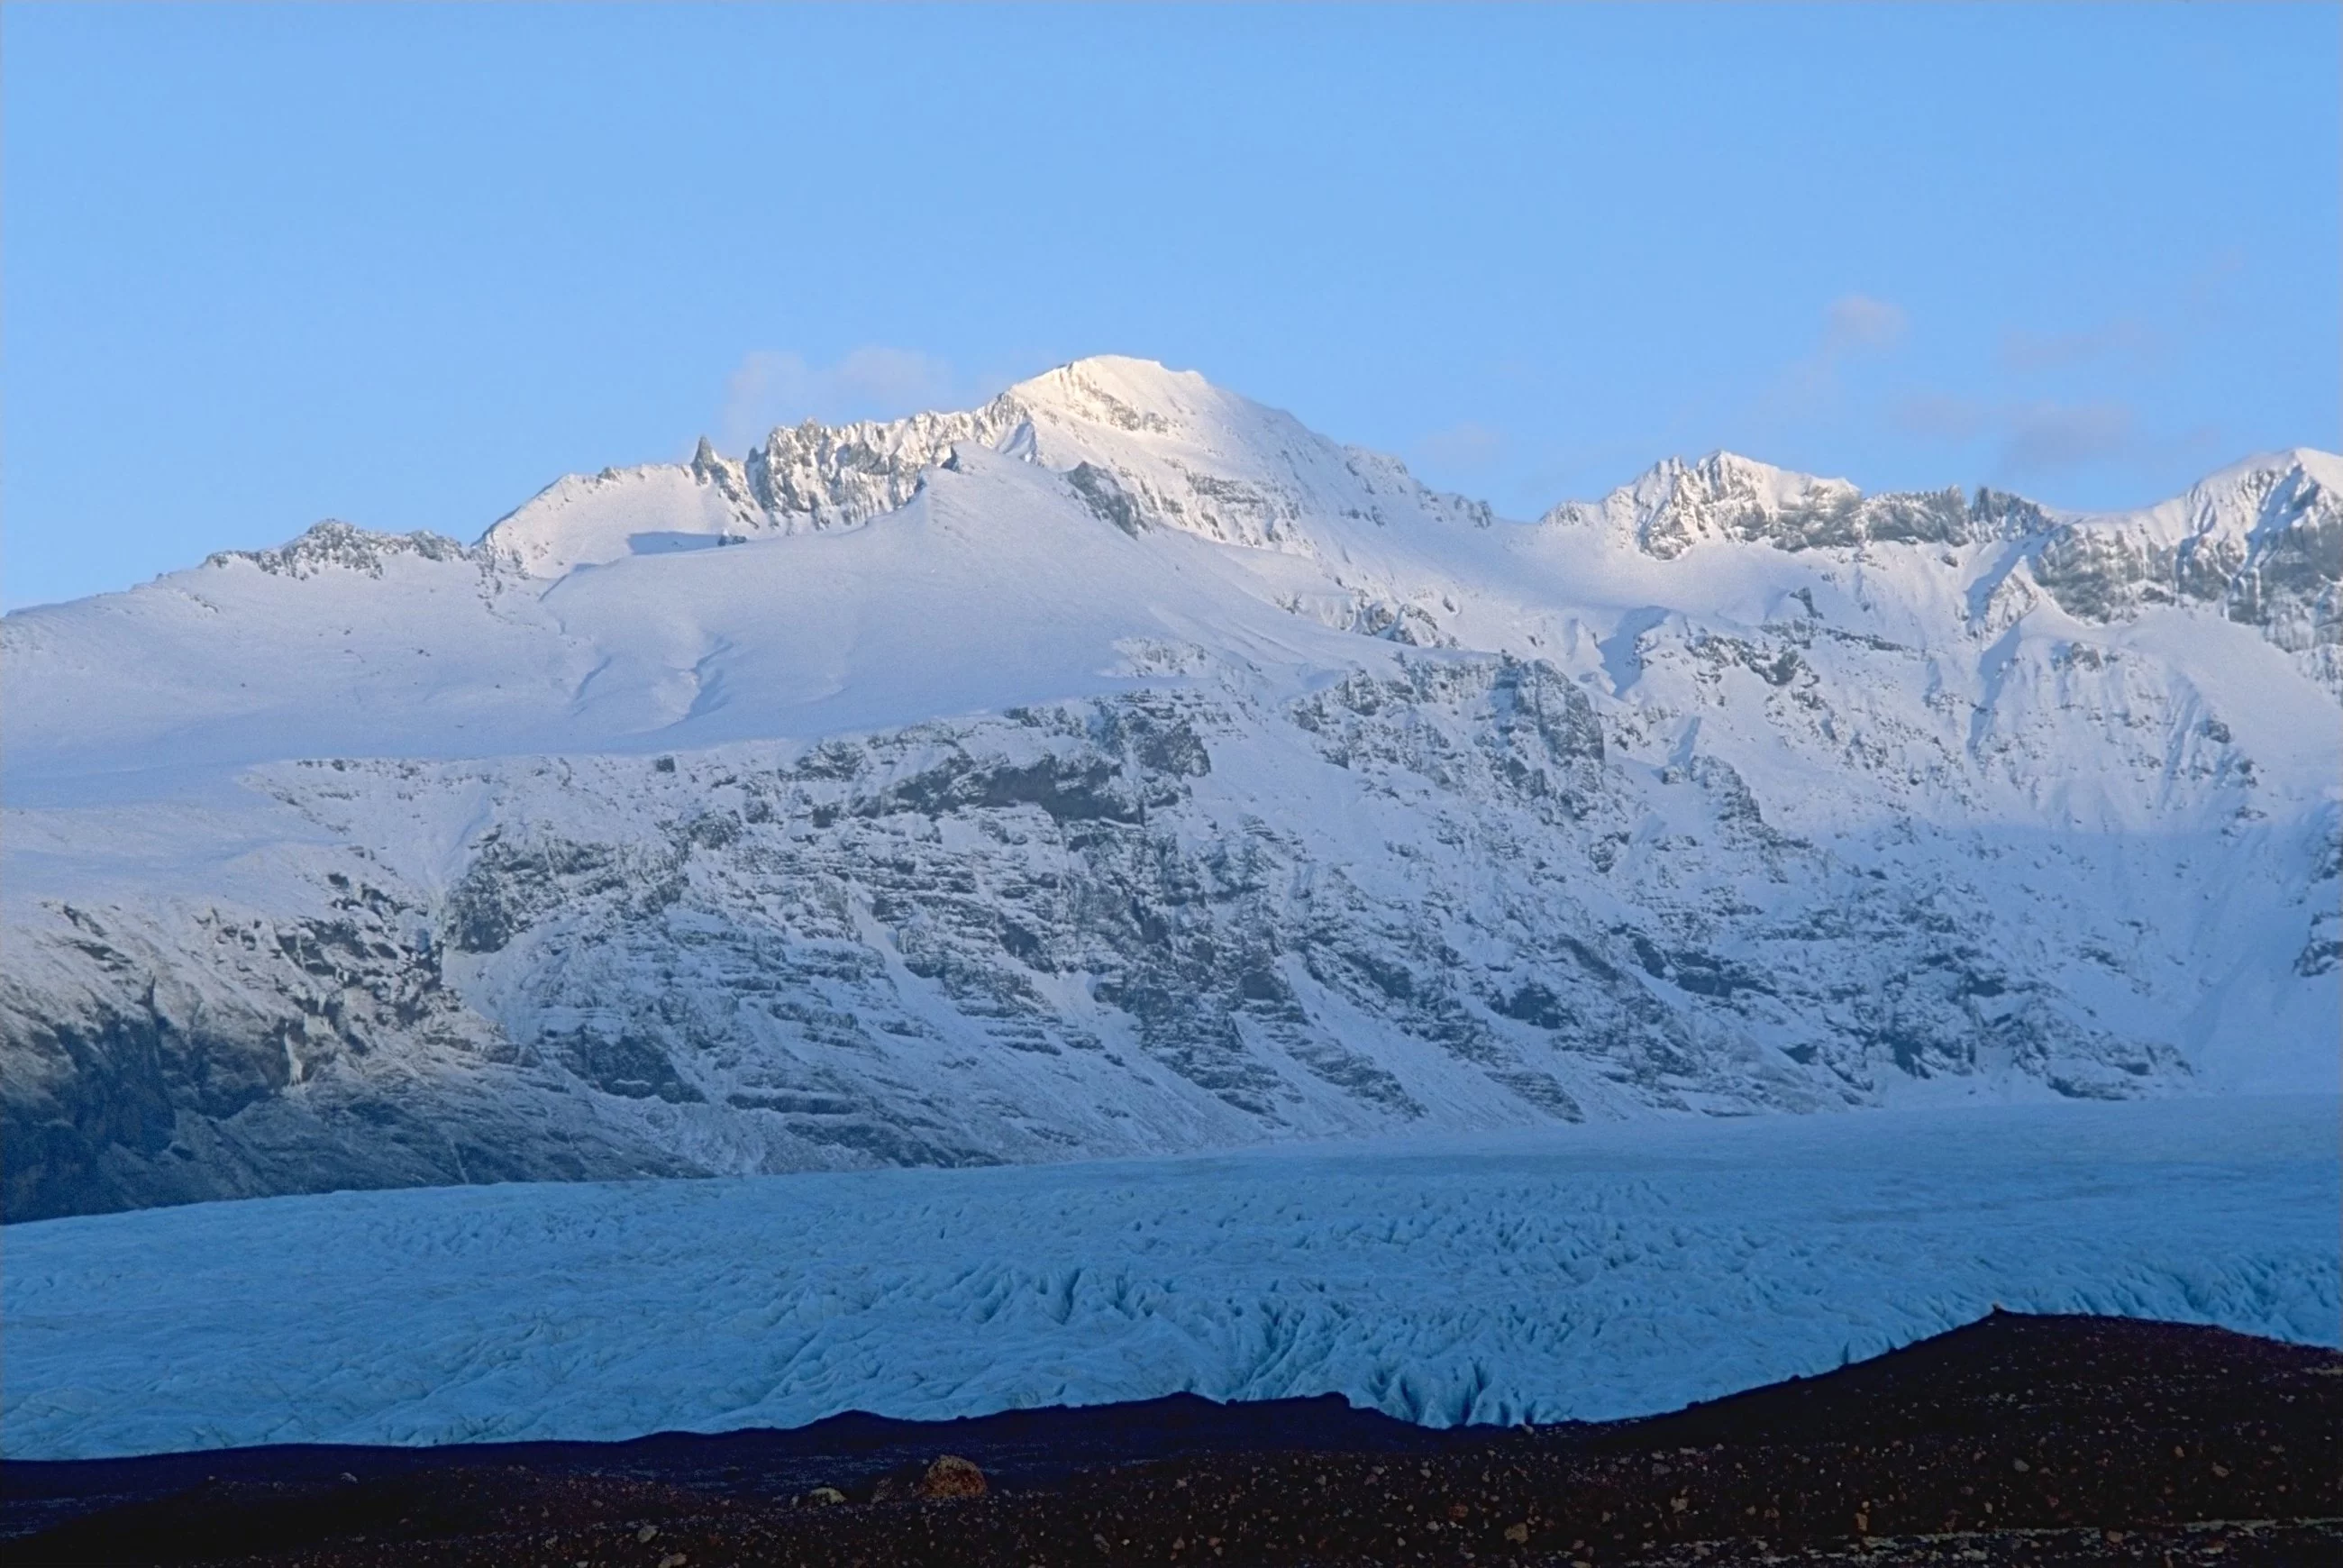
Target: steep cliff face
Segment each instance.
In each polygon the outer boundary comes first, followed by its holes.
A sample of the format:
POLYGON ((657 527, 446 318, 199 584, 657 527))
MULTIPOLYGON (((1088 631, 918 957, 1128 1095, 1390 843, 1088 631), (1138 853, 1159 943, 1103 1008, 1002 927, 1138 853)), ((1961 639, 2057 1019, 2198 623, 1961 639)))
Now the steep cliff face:
POLYGON ((0 984, 6 1054, 5 1201, 9 1219, 304 1191, 551 1177, 687 1173, 698 1168, 591 1112, 548 1119, 543 1104, 562 1095, 562 1082, 528 1070, 502 1032, 447 986, 422 913, 381 889, 329 870, 319 888, 291 879, 266 910, 215 900, 161 909, 117 899, 96 913, 61 900, 45 902, 41 924, 14 928, 9 971, 0 984))
POLYGON ((749 457, 563 481, 469 546, 324 525, 282 550, 227 556, 134 592, 7 618, 9 820, 0 1055, 8 1218, 336 1186, 1032 1160, 1551 1120, 1821 1111, 1949 1095, 2117 1097, 2328 1081, 2338 1016, 2337 459, 2301 452, 2240 467, 2145 515, 2081 519, 1989 492, 1879 497, 1721 455, 1518 525, 1191 377, 1131 361, 1085 361, 1012 389, 981 411, 779 433, 749 457))
POLYGON ((2324 454, 2296 452, 2273 462, 2243 465, 2194 487, 2187 496, 2134 518, 2080 520, 2051 531, 2033 564, 2036 578, 2066 610, 2083 618, 2107 622, 2152 604, 2195 604, 2216 608, 2234 620, 2258 628, 2276 645, 2299 656, 2304 668, 2335 689, 2343 689, 2343 664, 2337 661, 2343 624, 2343 472, 2324 454))

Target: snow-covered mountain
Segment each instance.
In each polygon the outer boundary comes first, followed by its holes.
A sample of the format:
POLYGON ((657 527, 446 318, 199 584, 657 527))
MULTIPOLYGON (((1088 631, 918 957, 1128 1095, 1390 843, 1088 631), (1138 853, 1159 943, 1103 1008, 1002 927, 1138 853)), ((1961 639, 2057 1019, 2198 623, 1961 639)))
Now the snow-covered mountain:
POLYGON ((2343 865, 2343 458, 2305 450, 2250 459, 2146 512, 2078 517, 1991 491, 1877 496, 1720 453, 1517 523, 1184 372, 1093 358, 1021 384, 978 411, 777 432, 755 452, 562 479, 471 544, 322 524, 279 550, 225 554, 135 590, 6 617, 5 943, 0 1046, 9 1219, 335 1186, 1034 1160, 1554 1120, 1818 1110, 1943 1097, 2122 1096, 2335 1085, 2343 865))

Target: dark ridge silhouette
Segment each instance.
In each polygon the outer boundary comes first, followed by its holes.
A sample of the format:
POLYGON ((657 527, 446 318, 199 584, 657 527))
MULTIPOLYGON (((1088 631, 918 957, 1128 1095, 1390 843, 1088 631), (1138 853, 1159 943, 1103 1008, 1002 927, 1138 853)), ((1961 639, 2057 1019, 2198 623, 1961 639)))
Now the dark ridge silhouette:
POLYGON ((1107 1406, 1031 1410, 938 1423, 847 1414, 790 1431, 655 1435, 626 1442, 272 1448, 1 1465, 11 1563, 605 1564, 614 1565, 1222 1563, 2343 1563, 2343 1354, 2211 1329, 2134 1320, 1999 1314, 1865 1362, 1641 1421, 1426 1430, 1327 1398, 1222 1405, 1191 1395, 1107 1406), (986 1475, 983 1496, 924 1498, 920 1479, 943 1453, 969 1460, 986 1475))

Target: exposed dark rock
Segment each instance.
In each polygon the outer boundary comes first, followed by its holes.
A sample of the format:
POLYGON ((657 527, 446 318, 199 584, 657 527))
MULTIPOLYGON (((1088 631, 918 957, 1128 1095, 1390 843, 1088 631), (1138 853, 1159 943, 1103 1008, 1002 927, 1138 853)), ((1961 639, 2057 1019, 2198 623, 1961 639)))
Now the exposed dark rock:
POLYGON ((1221 1563, 1775 1564, 2314 1564, 2343 1553, 2343 1355, 2202 1328, 2117 1320, 2000 1315, 1871 1361, 1642 1421, 1539 1428, 1419 1429, 1327 1399, 1220 1406, 1189 1396, 1102 1408, 1030 1410, 937 1424, 847 1415, 796 1431, 659 1436, 627 1443, 502 1444, 444 1449, 268 1449, 2 1467, 13 1533, 12 1563, 266 1562, 324 1568, 403 1564, 827 1564, 1221 1563))

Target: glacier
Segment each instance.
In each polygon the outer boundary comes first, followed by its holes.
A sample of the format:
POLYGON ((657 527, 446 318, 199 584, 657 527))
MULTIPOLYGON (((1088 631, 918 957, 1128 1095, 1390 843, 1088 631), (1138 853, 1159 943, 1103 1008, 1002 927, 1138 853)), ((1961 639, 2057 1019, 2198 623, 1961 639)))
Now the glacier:
POLYGON ((2145 511, 2079 515, 1989 489, 1881 496, 1726 454, 1664 462, 1612 496, 1512 520, 1186 372, 1105 357, 1061 367, 970 411, 778 431, 751 452, 563 478, 470 542, 323 523, 278 549, 226 553, 128 592, 15 612, 0 621, 0 1113, 5 1219, 15 1222, 191 1202, 370 1188, 1084 1162, 1351 1139, 1725 1124, 1775 1115, 2336 1092, 2343 1013, 2343 457, 2305 449, 2251 457, 2145 511))
POLYGON ((2139 1314, 2336 1344, 2338 1311, 2337 1099, 2239 1095, 2122 1102, 1878 1110, 1864 1115, 1552 1125, 1515 1132, 1295 1145, 1203 1155, 965 1171, 885 1170, 690 1181, 530 1183, 283 1197, 11 1225, 1 1291, 9 1352, 0 1442, 10 1459, 57 1459, 281 1442, 403 1443, 633 1437, 649 1432, 794 1425, 851 1408, 917 1419, 1196 1392, 1222 1401, 1327 1392, 1433 1425, 1629 1416, 1837 1366, 2003 1309, 2139 1314))

